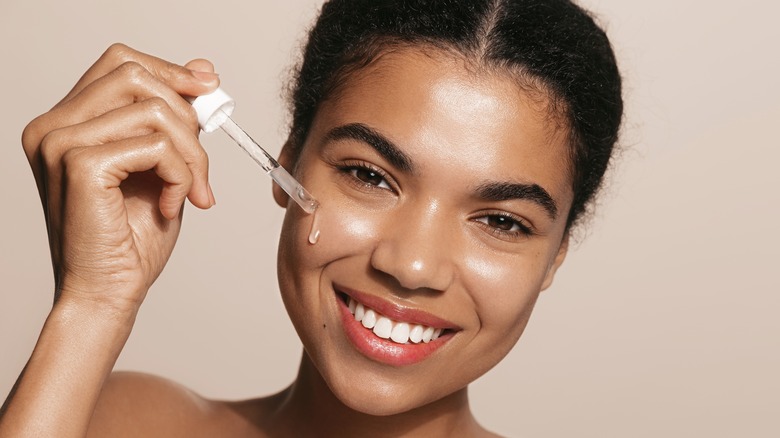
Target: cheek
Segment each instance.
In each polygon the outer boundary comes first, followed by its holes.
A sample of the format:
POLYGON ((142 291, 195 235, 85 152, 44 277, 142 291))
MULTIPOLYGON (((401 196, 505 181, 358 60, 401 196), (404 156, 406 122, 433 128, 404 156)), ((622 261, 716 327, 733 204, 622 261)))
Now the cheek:
POLYGON ((353 205, 334 204, 324 204, 313 214, 311 231, 319 232, 319 237, 315 245, 309 244, 310 259, 306 264, 311 267, 321 267, 330 262, 364 252, 376 241, 379 234, 380 224, 375 212, 365 211, 353 205))
MULTIPOLYGON (((332 202, 320 194, 317 199, 321 203, 317 210, 311 215, 302 212, 297 206, 291 205, 286 214, 280 238, 278 257, 278 279, 282 298, 288 313, 298 333, 306 346, 319 345, 319 333, 326 321, 321 321, 317 316, 328 314, 327 308, 333 307, 333 296, 319 292, 328 288, 323 277, 328 265, 336 261, 368 252, 376 239, 378 227, 376 217, 368 212, 332 202), (309 242, 310 233, 319 229, 319 237, 314 245, 309 242)), ((308 349, 310 355, 317 357, 323 351, 318 348, 308 349)))
POLYGON ((381 224, 376 212, 360 208, 354 205, 333 202, 323 198, 318 209, 311 215, 288 211, 283 230, 280 245, 280 259, 294 268, 286 274, 299 275, 311 270, 321 268, 334 261, 358 254, 365 254, 377 239, 381 224), (312 244, 309 237, 318 232, 316 243, 312 244))
POLYGON ((500 336, 508 346, 502 350, 509 351, 520 336, 527 323, 539 293, 546 271, 544 263, 539 263, 539 258, 487 257, 483 253, 482 257, 467 255, 464 259, 464 268, 468 274, 463 276, 467 282, 466 286, 470 291, 476 307, 476 312, 481 330, 500 336))

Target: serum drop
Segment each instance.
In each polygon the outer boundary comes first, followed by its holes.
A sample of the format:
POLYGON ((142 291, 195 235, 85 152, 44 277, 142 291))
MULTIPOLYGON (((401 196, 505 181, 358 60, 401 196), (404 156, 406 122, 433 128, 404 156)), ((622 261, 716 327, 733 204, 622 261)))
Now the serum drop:
POLYGON ((310 232, 308 238, 309 243, 313 245, 317 243, 319 239, 320 235, 320 230, 318 222, 318 216, 319 208, 316 208, 312 214, 313 217, 310 232))

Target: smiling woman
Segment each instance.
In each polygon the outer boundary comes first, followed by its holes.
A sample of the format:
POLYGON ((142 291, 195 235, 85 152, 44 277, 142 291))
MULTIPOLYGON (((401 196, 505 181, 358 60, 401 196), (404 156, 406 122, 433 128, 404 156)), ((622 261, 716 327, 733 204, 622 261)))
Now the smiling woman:
POLYGON ((202 209, 215 204, 206 175, 207 159, 198 141, 194 113, 184 97, 203 95, 219 84, 210 62, 198 59, 181 67, 119 45, 111 46, 59 105, 29 124, 22 140, 38 183, 47 216, 56 278, 56 301, 25 372, 4 407, 0 435, 104 435, 351 436, 365 435, 484 436, 491 434, 471 416, 467 386, 502 360, 521 336, 540 292, 549 286, 566 255, 570 231, 598 189, 615 143, 622 112, 620 80, 607 37, 584 11, 562 0, 404 1, 333 0, 325 4, 310 36, 293 90, 293 128, 278 160, 321 202, 313 216, 300 211, 280 188, 274 187, 275 202, 287 209, 279 243, 278 278, 284 304, 305 348, 296 382, 277 395, 235 403, 204 400, 169 382, 148 376, 110 373, 148 289, 164 267, 176 241, 185 197, 202 209))
MULTIPOLYGON (((317 245, 310 246, 305 237, 312 219, 289 208, 280 241, 279 278, 287 309, 308 351, 304 361, 311 361, 334 394, 349 407, 376 415, 396 414, 454 395, 500 360, 516 342, 524 328, 539 291, 549 284, 565 253, 566 212, 572 199, 569 177, 560 159, 568 151, 566 142, 551 130, 546 109, 527 97, 508 76, 472 76, 461 59, 447 54, 423 54, 408 48, 386 55, 350 79, 349 88, 320 107, 297 163, 282 155, 288 165, 295 166, 305 185, 314 187, 322 208, 316 213, 323 233, 317 245), (419 332, 433 332, 430 342, 409 342, 412 328, 419 332), (561 214, 555 214, 556 204, 566 207, 561 214), (356 302, 354 318, 348 307, 356 302), (354 380, 373 383, 355 386, 354 380), (359 135, 332 135, 351 131, 359 135)), ((277 190, 277 201, 287 202, 277 190)))

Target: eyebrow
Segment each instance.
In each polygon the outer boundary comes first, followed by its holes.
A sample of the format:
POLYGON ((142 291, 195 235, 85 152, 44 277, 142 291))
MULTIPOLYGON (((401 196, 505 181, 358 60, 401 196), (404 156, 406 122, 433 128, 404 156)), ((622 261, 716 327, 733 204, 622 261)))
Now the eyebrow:
MULTIPOLYGON (((371 127, 361 123, 352 123, 332 128, 325 137, 326 141, 355 140, 365 143, 374 149, 385 159, 395 167, 409 173, 414 173, 414 166, 410 157, 385 136, 371 127)), ((531 201, 544 209, 552 220, 556 220, 558 213, 557 204, 547 191, 537 184, 490 182, 477 186, 476 193, 478 197, 488 201, 498 202, 516 199, 531 201)))
POLYGON ((414 173, 414 168, 411 158, 386 137, 382 134, 369 126, 359 123, 352 123, 333 128, 326 136, 326 140, 330 141, 347 140, 356 140, 364 143, 370 146, 380 154, 385 159, 396 168, 409 173, 414 173))
POLYGON ((552 220, 556 220, 558 213, 558 208, 556 203, 546 190, 537 184, 490 182, 478 186, 476 192, 480 198, 490 201, 497 202, 516 199, 530 201, 538 205, 544 209, 552 220))

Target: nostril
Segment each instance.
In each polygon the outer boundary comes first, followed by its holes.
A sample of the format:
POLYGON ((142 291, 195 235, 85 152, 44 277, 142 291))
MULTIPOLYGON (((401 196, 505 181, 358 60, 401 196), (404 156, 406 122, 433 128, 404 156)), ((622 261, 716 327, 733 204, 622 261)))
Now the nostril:
POLYGON ((404 238, 388 239, 376 247, 371 256, 371 264, 374 269, 392 278, 403 288, 409 290, 427 289, 441 291, 447 290, 454 279, 454 265, 449 253, 434 245, 428 245, 418 239, 404 238))

